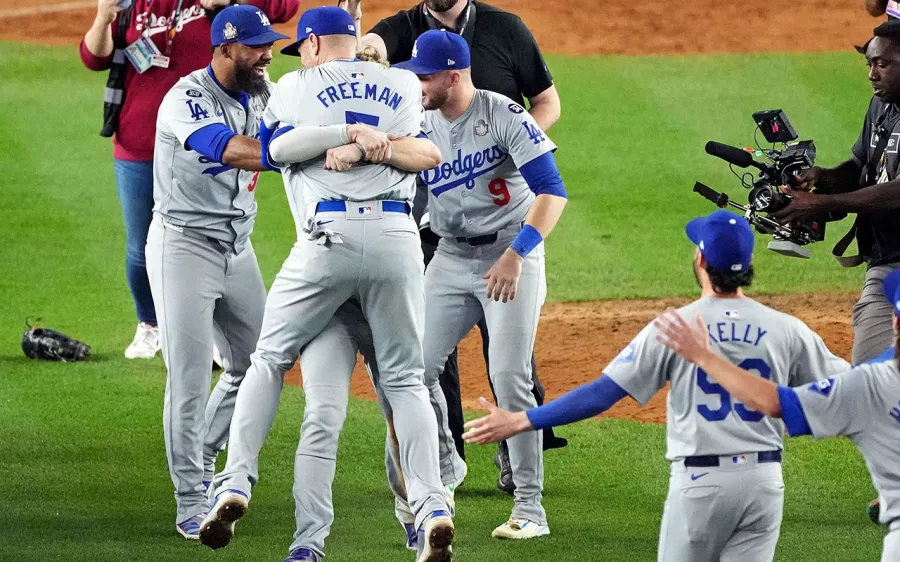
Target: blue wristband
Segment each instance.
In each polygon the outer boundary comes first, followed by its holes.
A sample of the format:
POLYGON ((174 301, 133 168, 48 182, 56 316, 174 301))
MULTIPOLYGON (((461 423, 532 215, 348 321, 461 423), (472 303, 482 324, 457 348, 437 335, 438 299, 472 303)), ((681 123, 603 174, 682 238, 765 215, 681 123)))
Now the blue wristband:
POLYGON ((514 240, 510 246, 511 249, 523 258, 524 258, 541 243, 543 239, 539 231, 532 226, 526 224, 514 240))

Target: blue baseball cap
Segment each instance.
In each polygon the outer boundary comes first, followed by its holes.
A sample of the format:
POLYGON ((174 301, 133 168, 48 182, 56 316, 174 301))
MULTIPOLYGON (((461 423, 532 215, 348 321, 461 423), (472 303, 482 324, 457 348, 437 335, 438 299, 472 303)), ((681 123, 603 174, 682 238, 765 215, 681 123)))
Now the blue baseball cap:
POLYGON ((426 75, 433 74, 447 70, 459 70, 469 68, 471 64, 470 50, 464 38, 455 33, 442 30, 429 30, 418 37, 414 45, 411 60, 393 65, 394 67, 408 70, 418 75, 426 75))
POLYGON ((754 237, 753 230, 745 219, 733 213, 723 210, 719 210, 706 217, 695 218, 686 225, 686 233, 689 239, 700 248, 701 253, 709 264, 716 269, 727 272, 747 271, 751 263, 754 244, 754 237))
POLYGON ((889 301, 897 314, 900 315, 900 269, 895 269, 883 280, 883 290, 888 303, 889 301))
POLYGON ((278 40, 289 39, 289 37, 274 31, 268 18, 264 12, 258 8, 248 5, 227 7, 217 14, 211 25, 211 42, 213 46, 217 46, 229 43, 239 43, 249 46, 259 46, 273 43, 278 40))
POLYGON ((283 48, 280 53, 290 56, 300 56, 299 45, 311 35, 322 36, 343 34, 357 37, 357 30, 353 19, 348 12, 336 6, 326 6, 308 10, 302 14, 297 27, 297 38, 295 42, 283 48))

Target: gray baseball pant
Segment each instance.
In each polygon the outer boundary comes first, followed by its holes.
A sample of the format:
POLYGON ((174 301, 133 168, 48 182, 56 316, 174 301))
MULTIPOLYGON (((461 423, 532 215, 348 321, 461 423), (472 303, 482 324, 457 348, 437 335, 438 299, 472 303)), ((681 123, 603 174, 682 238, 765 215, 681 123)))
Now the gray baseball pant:
POLYGON ((207 512, 209 507, 204 481, 211 482, 215 471, 216 455, 225 447, 239 386, 246 372, 261 329, 266 292, 253 247, 249 242, 237 253, 217 242, 187 229, 166 227, 158 214, 151 223, 146 248, 146 262, 160 330, 162 353, 167 369, 163 417, 165 442, 169 471, 174 485, 177 508, 176 523, 207 512), (210 393, 213 343, 221 351, 224 371, 210 393))
POLYGON ((900 521, 896 521, 889 526, 889 531, 884 540, 881 562, 895 562, 900 559, 900 521))
POLYGON ((853 307, 853 315, 854 343, 852 353, 852 363, 857 366, 880 355, 894 343, 894 336, 892 320, 894 313, 893 307, 884 295, 882 283, 885 277, 896 268, 900 267, 900 263, 896 263, 867 268, 864 283, 859 300, 853 307))
POLYGON ((688 468, 681 462, 672 462, 669 490, 664 509, 659 540, 658 562, 772 562, 779 535, 782 517, 784 490, 781 463, 757 463, 755 455, 747 454, 745 464, 721 463, 719 467, 688 468))
MULTIPOLYGON (((521 227, 516 225, 500 232, 495 243, 474 247, 449 238, 442 239, 425 275, 426 292, 424 352, 426 380, 440 428, 439 440, 443 470, 452 470, 453 459, 458 457, 448 423, 446 402, 439 384, 439 376, 450 353, 483 316, 491 336, 489 346, 489 372, 499 407, 515 412, 523 411, 536 406, 532 388, 531 360, 540 311, 546 296, 546 286, 543 244, 539 246, 524 259, 515 300, 505 303, 487 299, 487 281, 483 277, 509 246, 521 227)), ((508 440, 510 459, 516 491, 512 517, 526 519, 546 526, 546 514, 541 504, 543 483, 542 432, 526 432, 508 440)))
POLYGON ((372 330, 376 357, 380 370, 380 386, 393 412, 410 503, 420 527, 431 512, 448 509, 438 467, 437 426, 428 403, 428 391, 424 385, 421 336, 424 312, 423 263, 417 226, 409 214, 382 212, 381 201, 347 203, 348 211, 319 213, 314 217, 343 239, 342 243, 298 239, 269 291, 261 336, 235 405, 226 468, 215 479, 217 495, 231 488, 249 495, 258 478, 258 456, 277 411, 284 374, 293 364, 300 350, 322 331, 342 304, 351 299, 358 301, 372 330))

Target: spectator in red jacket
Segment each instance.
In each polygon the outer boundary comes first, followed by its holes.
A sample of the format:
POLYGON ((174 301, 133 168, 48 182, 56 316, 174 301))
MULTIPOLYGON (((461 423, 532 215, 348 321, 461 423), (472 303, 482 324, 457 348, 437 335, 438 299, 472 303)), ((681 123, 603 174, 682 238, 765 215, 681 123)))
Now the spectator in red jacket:
POLYGON ((144 248, 152 216, 153 198, 153 153, 158 109, 165 94, 179 79, 211 62, 210 26, 216 11, 232 4, 250 4, 261 9, 272 22, 284 22, 296 15, 300 0, 128 0, 99 0, 96 19, 80 43, 80 56, 85 67, 95 71, 110 70, 105 99, 104 136, 113 136, 115 176, 126 228, 126 274, 135 305, 139 323, 134 339, 125 351, 126 358, 153 358, 159 350, 159 338, 155 311, 145 265, 144 248))

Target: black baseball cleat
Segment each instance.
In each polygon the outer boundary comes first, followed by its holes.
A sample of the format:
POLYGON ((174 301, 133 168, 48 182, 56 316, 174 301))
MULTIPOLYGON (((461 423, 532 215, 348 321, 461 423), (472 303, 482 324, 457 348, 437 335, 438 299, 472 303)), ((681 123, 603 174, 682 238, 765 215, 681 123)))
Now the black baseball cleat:
POLYGON ((507 445, 505 442, 501 442, 494 456, 494 463, 500 472, 497 483, 497 488, 502 491, 508 494, 514 494, 516 487, 513 481, 512 472, 507 445))

